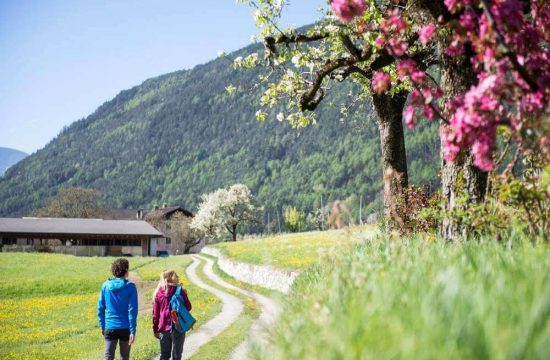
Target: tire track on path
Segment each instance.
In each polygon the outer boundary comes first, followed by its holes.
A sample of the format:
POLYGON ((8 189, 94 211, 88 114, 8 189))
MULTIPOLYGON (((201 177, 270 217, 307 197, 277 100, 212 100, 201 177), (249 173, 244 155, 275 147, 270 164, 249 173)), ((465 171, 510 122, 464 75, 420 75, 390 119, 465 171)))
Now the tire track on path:
MULTIPOLYGON (((220 313, 197 329, 189 333, 186 337, 184 345, 183 358, 188 359, 202 347, 221 333, 237 319, 241 314, 244 307, 239 298, 211 286, 202 281, 196 272, 197 268, 201 262, 198 258, 193 257, 193 263, 187 267, 186 271, 187 277, 190 281, 221 299, 223 303, 222 311, 220 313)), ((161 356, 157 356, 154 360, 158 360, 161 356)))
POLYGON ((214 262, 209 258, 199 255, 193 255, 192 258, 199 258, 207 263, 203 270, 204 274, 212 281, 221 286, 238 292, 248 297, 253 299, 259 303, 261 308, 261 312, 259 318, 254 321, 251 326, 248 337, 240 344, 235 348, 231 355, 231 360, 240 360, 247 359, 247 355, 251 340, 258 342, 265 342, 268 328, 276 319, 280 311, 279 303, 265 296, 252 291, 240 288, 227 282, 214 273, 213 268, 214 262))

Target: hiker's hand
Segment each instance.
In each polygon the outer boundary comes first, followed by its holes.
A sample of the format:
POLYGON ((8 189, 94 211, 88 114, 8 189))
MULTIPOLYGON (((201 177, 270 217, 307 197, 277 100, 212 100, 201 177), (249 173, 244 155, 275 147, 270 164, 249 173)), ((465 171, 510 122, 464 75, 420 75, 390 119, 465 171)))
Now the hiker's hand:
POLYGON ((135 336, 134 334, 130 334, 129 341, 129 345, 132 345, 133 344, 135 340, 135 336))
POLYGON ((154 333, 155 338, 156 338, 160 340, 160 333, 154 333))
POLYGON ((105 332, 102 328, 101 333, 103 337, 105 334, 105 332))

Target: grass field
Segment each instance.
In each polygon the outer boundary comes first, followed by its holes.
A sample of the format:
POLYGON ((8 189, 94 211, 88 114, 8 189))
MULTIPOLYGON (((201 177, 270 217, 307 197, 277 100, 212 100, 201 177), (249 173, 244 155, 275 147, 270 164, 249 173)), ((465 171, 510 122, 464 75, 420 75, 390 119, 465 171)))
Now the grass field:
MULTIPOLYGON (((97 359, 102 357, 103 342, 99 329, 96 312, 96 302, 101 285, 110 275, 110 265, 114 258, 87 258, 50 254, 0 253, 0 359, 15 359, 97 359)), ((152 302, 152 292, 161 271, 167 268, 173 268, 177 270, 195 308, 193 314, 198 319, 199 325, 221 310, 221 302, 210 294, 188 282, 185 276, 184 268, 190 261, 189 257, 180 256, 165 259, 136 257, 130 259, 131 270, 137 273, 146 283, 141 289, 147 290, 139 300, 152 302)), ((158 353, 158 343, 152 334, 152 326, 150 311, 141 311, 142 305, 147 310, 147 304, 140 304, 136 342, 132 349, 132 359, 150 359, 152 355, 158 353)))
MULTIPOLYGON (((283 313, 272 333, 272 347, 254 354, 254 359, 505 359, 547 359, 550 349, 550 248, 546 245, 533 246, 529 241, 512 241, 510 246, 490 239, 486 241, 449 244, 439 241, 387 239, 381 235, 347 249, 341 248, 329 259, 309 267, 303 271, 284 306, 283 313)), ((226 245, 229 253, 232 245, 226 245)))
POLYGON ((349 248, 366 236, 373 233, 377 229, 373 226, 363 226, 350 229, 323 231, 279 235, 257 239, 252 239, 235 242, 225 242, 212 245, 226 255, 236 260, 248 263, 259 264, 266 264, 281 268, 296 269, 302 269, 321 260, 339 248, 349 248))

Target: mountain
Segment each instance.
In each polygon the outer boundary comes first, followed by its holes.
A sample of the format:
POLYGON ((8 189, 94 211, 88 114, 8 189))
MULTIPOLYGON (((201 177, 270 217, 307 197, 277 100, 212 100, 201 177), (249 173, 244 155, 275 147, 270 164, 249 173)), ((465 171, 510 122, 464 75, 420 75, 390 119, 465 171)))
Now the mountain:
POLYGON ((8 168, 21 160, 29 155, 19 150, 4 147, 0 147, 0 176, 2 176, 8 168))
MULTIPOLYGON (((372 208, 380 206, 381 177, 380 148, 377 127, 369 110, 352 110, 345 121, 340 121, 340 103, 358 90, 346 83, 335 85, 318 111, 320 115, 317 124, 297 130, 275 119, 279 109, 275 109, 262 124, 254 119, 260 91, 251 87, 261 70, 234 70, 227 58, 219 58, 189 70, 178 71, 147 80, 140 85, 120 92, 115 98, 105 103, 89 116, 73 123, 42 149, 10 168, 0 180, 0 216, 18 216, 28 214, 58 192, 61 187, 70 185, 97 189, 103 193, 106 206, 121 208, 149 207, 162 203, 182 205, 194 211, 203 193, 240 182, 248 185, 267 209, 292 205, 309 211, 323 202, 355 196, 355 204, 359 204, 358 195, 372 208), (225 89, 230 83, 239 90, 231 96, 225 89)), ((439 147, 436 124, 426 123, 406 133, 411 183, 437 185, 437 169, 439 162, 439 147)), ((251 45, 230 56, 243 56, 261 49, 256 45, 251 45)))

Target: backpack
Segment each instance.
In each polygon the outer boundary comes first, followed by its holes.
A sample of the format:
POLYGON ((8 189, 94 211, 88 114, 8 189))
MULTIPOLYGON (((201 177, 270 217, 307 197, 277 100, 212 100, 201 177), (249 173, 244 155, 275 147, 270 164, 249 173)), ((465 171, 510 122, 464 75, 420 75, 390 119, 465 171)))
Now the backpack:
POLYGON ((190 313, 185 306, 181 286, 178 286, 176 291, 172 297, 170 301, 172 332, 184 333, 193 327, 196 322, 196 320, 190 313))

